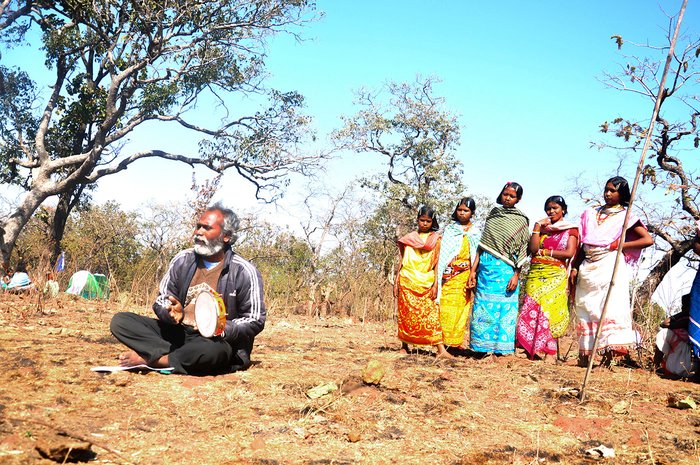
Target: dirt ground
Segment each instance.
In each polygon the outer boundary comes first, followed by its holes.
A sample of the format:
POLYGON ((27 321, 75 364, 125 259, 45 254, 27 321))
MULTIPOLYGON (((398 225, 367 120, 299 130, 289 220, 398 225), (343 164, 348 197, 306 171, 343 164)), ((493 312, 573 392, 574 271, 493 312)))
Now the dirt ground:
MULTIPOLYGON (((60 464, 66 459, 108 464, 525 464, 696 464, 700 463, 700 410, 671 408, 669 400, 691 399, 700 405, 700 385, 687 382, 667 380, 645 370, 619 367, 592 372, 583 404, 577 398, 585 370, 575 367, 575 345, 566 362, 527 360, 522 354, 481 360, 463 357, 453 360, 436 359, 428 353, 400 354, 394 323, 361 323, 346 319, 317 320, 276 314, 273 308, 253 353, 254 366, 245 372, 213 377, 200 377, 126 372, 102 374, 89 371, 92 366, 113 365, 122 348, 108 332, 111 315, 124 307, 115 302, 96 302, 65 296, 38 305, 36 298, 0 295, 0 464, 60 464), (378 386, 362 383, 362 370, 371 359, 387 371, 378 386), (308 398, 308 389, 333 382, 340 388, 317 399, 308 398), (614 450, 615 458, 593 459, 584 452, 602 444, 614 450)), ((137 313, 150 314, 150 308, 130 308, 137 313)))

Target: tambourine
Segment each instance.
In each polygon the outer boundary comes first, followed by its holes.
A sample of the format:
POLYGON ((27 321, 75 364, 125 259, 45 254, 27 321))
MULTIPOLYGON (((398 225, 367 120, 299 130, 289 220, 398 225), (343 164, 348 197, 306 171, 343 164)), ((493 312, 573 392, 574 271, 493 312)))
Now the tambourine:
POLYGON ((220 294, 214 291, 201 291, 195 300, 194 309, 195 320, 198 330, 202 336, 209 337, 220 336, 225 331, 226 317, 226 310, 224 301, 220 294))

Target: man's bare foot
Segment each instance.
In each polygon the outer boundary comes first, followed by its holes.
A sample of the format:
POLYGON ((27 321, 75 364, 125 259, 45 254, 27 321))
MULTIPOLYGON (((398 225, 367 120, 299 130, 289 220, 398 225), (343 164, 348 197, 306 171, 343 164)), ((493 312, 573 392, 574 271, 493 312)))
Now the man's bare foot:
POLYGON ((129 350, 129 351, 121 353, 119 356, 119 365, 125 367, 130 367, 138 365, 146 365, 147 361, 144 359, 133 350, 129 350))

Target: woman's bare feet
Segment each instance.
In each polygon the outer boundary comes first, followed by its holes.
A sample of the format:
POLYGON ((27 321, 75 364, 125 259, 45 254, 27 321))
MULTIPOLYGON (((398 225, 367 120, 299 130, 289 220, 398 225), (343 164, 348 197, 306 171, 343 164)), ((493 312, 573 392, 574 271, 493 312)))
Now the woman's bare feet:
POLYGON ((129 351, 121 353, 119 356, 119 365, 125 367, 130 367, 138 365, 146 365, 147 361, 144 359, 133 350, 129 350, 129 351))
POLYGON ((436 357, 439 358, 454 358, 454 356, 447 351, 444 345, 445 344, 438 344, 437 347, 437 352, 436 357))
POLYGON ((602 368, 606 368, 611 369, 613 364, 614 354, 614 352, 610 350, 606 351, 605 351, 601 359, 600 363, 600 367, 602 368))

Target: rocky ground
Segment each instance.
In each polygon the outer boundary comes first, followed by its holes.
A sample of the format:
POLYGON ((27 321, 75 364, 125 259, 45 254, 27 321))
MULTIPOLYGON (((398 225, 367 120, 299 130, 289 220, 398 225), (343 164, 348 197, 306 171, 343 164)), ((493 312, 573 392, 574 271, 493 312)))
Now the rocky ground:
MULTIPOLYGON (((623 367, 593 370, 583 403, 577 399, 585 371, 575 366, 576 346, 563 340, 567 361, 529 361, 520 353, 510 357, 437 359, 427 352, 400 355, 394 323, 362 323, 346 319, 312 319, 270 312, 267 327, 257 340, 251 370, 212 378, 126 372, 103 374, 90 371, 93 366, 115 364, 121 348, 107 331, 111 315, 124 307, 114 302, 95 302, 67 296, 41 303, 36 297, 0 295, 0 464, 47 464, 71 461, 111 464, 525 464, 700 464, 700 409, 687 408, 700 403, 700 385, 664 379, 649 371, 623 367), (367 384, 361 377, 370 360, 382 376, 378 384, 367 384), (585 451, 595 449, 614 454, 614 458, 595 458, 585 451)), ((130 309, 148 315, 149 308, 130 309)))

